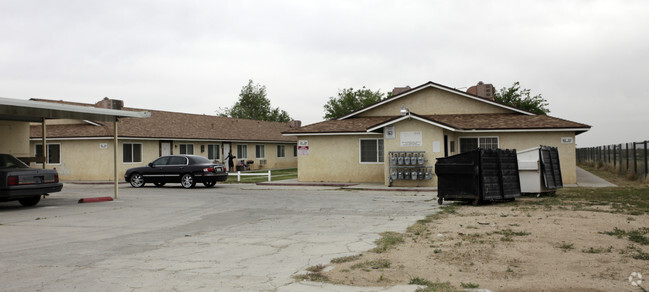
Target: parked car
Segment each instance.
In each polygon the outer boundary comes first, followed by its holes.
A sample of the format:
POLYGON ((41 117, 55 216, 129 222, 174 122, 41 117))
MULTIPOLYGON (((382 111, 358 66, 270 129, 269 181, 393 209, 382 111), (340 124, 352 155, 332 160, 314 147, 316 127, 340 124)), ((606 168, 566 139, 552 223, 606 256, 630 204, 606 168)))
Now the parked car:
POLYGON ((6 154, 0 154, 0 202, 13 201, 17 201, 24 206, 33 206, 39 203, 42 196, 47 194, 61 191, 63 185, 59 181, 59 177, 56 170, 31 168, 26 164, 12 155, 6 154))
POLYGON ((141 187, 148 183, 152 183, 156 186, 161 187, 168 183, 180 183, 185 188, 193 188, 198 182, 202 183, 207 187, 213 187, 217 181, 226 181, 228 175, 223 164, 218 163, 214 163, 205 157, 193 155, 171 155, 161 157, 148 164, 147 166, 128 169, 125 174, 125 180, 130 183, 133 187, 141 187))

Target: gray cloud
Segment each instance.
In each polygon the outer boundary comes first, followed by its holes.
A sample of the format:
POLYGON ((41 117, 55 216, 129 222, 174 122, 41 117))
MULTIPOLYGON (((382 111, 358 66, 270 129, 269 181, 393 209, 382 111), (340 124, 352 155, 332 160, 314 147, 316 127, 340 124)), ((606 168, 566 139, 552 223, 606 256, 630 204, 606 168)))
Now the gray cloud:
POLYGON ((324 103, 341 88, 365 86, 387 92, 395 86, 416 85, 431 81, 458 88, 472 85, 479 81, 491 82, 498 88, 509 86, 516 81, 549 99, 552 115, 593 125, 591 132, 578 136, 577 144, 588 145, 649 139, 649 133, 635 130, 649 121, 644 111, 649 105, 644 80, 649 74, 649 62, 645 56, 649 49, 649 4, 642 1, 574 1, 82 1, 0 1, 0 25, 6 29, 0 31, 0 96, 18 98, 38 97, 93 102, 105 96, 124 99, 127 106, 196 113, 212 114, 220 107, 230 106, 237 100, 239 91, 248 79, 266 85, 272 104, 288 111, 291 116, 306 123, 320 122, 324 103))

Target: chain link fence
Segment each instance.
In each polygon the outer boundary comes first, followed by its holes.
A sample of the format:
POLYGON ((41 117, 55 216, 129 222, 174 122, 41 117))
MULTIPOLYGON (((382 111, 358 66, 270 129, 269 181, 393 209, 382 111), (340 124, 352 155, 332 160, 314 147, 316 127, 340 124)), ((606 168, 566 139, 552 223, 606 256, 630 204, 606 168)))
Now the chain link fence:
POLYGON ((584 163, 592 163, 599 166, 605 165, 617 170, 622 174, 632 175, 638 178, 648 178, 649 171, 648 156, 648 145, 649 141, 633 142, 620 144, 606 145, 593 147, 579 148, 576 149, 577 162, 584 163))

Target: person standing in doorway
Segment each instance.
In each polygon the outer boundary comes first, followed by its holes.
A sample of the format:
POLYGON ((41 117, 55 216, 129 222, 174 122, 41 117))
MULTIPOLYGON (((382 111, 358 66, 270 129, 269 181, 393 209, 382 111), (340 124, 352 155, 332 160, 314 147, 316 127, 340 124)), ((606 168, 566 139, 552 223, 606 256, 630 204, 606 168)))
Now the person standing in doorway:
POLYGON ((236 157, 237 156, 233 156, 231 151, 230 151, 225 159, 228 161, 229 171, 230 172, 234 172, 234 160, 236 157))

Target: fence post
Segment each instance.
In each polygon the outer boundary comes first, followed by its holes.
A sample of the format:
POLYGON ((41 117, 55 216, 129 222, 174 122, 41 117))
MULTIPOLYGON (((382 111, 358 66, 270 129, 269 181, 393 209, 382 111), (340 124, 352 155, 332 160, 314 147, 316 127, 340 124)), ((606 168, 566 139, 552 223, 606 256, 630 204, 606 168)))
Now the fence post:
POLYGON ((271 170, 268 170, 268 182, 271 182, 271 170))
POLYGON ((629 143, 627 143, 629 142, 625 143, 626 149, 626 169, 628 172, 629 166, 629 143))
POLYGON ((636 146, 636 142, 633 142, 633 151, 634 167, 634 174, 636 175, 638 174, 637 165, 637 159, 636 146))
POLYGON ((616 147, 618 145, 613 145, 613 164, 614 168, 616 168, 617 162, 616 147))
POLYGON ((647 177, 648 174, 649 176, 649 165, 647 165, 647 142, 645 139, 644 144, 644 175, 646 179, 647 177))

